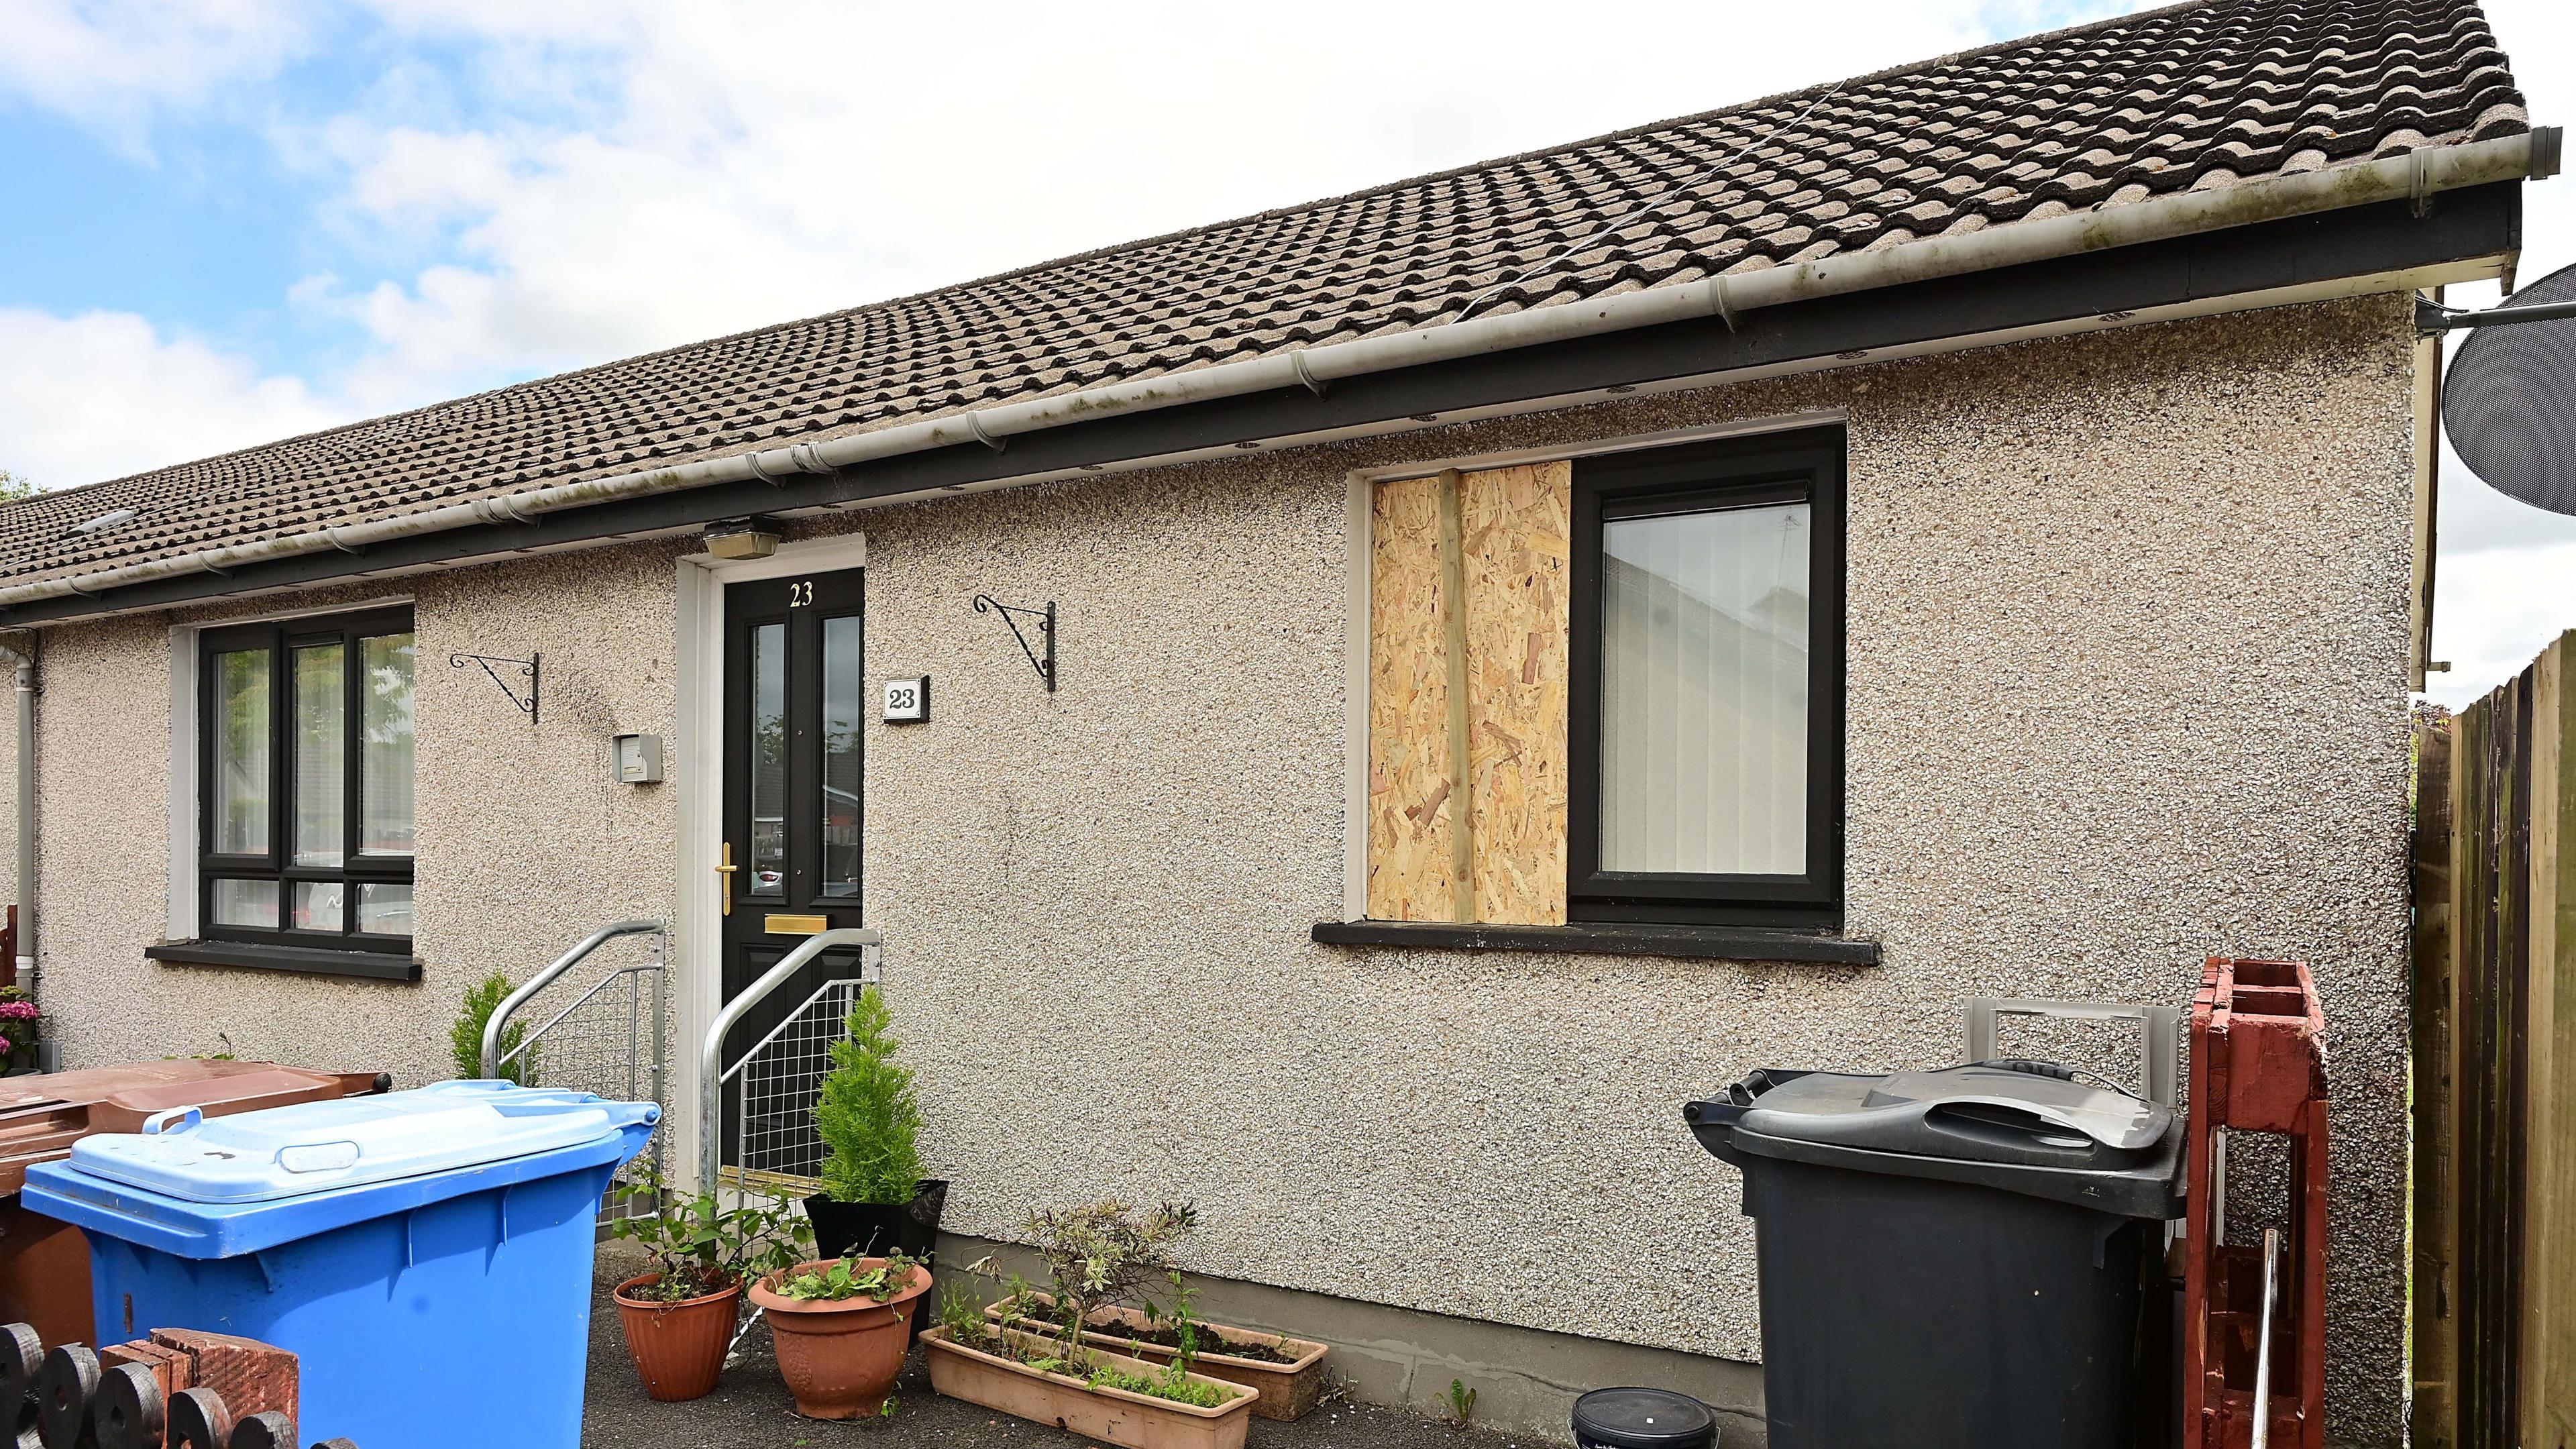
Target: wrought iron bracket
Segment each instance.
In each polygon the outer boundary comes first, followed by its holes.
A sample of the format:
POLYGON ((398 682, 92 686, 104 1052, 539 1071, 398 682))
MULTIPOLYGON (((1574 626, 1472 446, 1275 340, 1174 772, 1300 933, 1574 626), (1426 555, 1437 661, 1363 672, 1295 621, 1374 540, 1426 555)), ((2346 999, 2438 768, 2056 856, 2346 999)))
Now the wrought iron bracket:
POLYGON ((541 654, 533 653, 526 659, 493 657, 476 654, 450 654, 451 668, 463 668, 470 664, 479 665, 516 708, 528 716, 532 724, 538 722, 541 654), (512 666, 528 681, 525 697, 496 669, 495 665, 512 666))
POLYGON ((972 599, 975 612, 997 612, 1009 628, 1049 693, 1055 693, 1057 686, 1055 634, 1056 630, 1056 604, 1051 599, 1042 610, 1005 605, 985 594, 978 594, 972 599), (1043 643, 1043 651, 1032 647, 1016 616, 1026 616, 1035 620, 1043 643))

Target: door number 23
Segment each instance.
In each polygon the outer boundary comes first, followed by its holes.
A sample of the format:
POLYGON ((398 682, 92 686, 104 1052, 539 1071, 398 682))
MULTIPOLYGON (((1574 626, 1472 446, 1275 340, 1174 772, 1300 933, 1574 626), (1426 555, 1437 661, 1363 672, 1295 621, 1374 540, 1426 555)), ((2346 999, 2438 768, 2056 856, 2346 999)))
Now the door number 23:
POLYGON ((811 581, 794 581, 789 584, 788 603, 790 608, 807 607, 813 603, 813 586, 811 581))

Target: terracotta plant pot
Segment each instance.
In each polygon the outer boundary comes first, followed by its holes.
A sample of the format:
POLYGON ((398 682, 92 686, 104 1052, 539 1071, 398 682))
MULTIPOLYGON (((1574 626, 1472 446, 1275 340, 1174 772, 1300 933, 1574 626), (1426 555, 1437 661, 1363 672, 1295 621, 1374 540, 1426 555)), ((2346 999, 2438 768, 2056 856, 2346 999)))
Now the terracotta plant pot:
POLYGON ((736 1324, 742 1289, 737 1285, 703 1297, 668 1303, 631 1298, 628 1290, 659 1282, 662 1274, 652 1272, 620 1283, 614 1293, 630 1352, 649 1397, 670 1403, 703 1397, 716 1387, 736 1324))
MULTIPOLYGON (((1251 1413, 1273 1420, 1294 1421, 1316 1406, 1323 1387, 1322 1361, 1329 1350, 1326 1344, 1255 1330, 1202 1322, 1199 1326, 1202 1349, 1195 1361, 1193 1373, 1249 1387, 1259 1394, 1251 1413), (1284 1363, 1227 1354, 1222 1349, 1226 1342, 1261 1344, 1294 1360, 1284 1363)), ((1142 1312, 1124 1306, 1095 1309, 1083 1335, 1084 1342, 1159 1365, 1168 1365, 1177 1354, 1172 1348, 1127 1336, 1152 1325, 1142 1312)), ((1051 1295, 1031 1294, 1032 1300, 1052 1306, 1051 1295)), ((986 1308, 987 1319, 1000 1320, 998 1305, 986 1308)))
MULTIPOLYGON (((913 1267, 908 1285, 882 1303, 865 1296, 836 1301, 795 1299, 777 1291, 788 1278, 812 1270, 828 1268, 837 1258, 801 1264, 761 1280, 750 1288, 751 1301, 765 1314, 772 1331, 779 1368, 801 1415, 814 1419, 843 1420, 878 1413, 902 1368, 909 1342, 908 1324, 933 1280, 926 1268, 913 1267)), ((857 1259, 859 1272, 884 1265, 886 1258, 857 1259)))
MULTIPOLYGON (((953 1342, 944 1325, 923 1334, 934 1388, 942 1394, 1129 1449, 1242 1449, 1254 1396, 1250 1390, 1192 1373, 1190 1379, 1231 1390, 1234 1397, 1216 1408, 1203 1408, 1108 1387, 1094 1388, 1080 1378, 1040 1370, 953 1342)), ((1141 1376, 1160 1372, 1156 1365, 1118 1354, 1093 1351, 1096 1363, 1141 1376)), ((1044 1350, 1050 1340, 1004 1328, 1014 1342, 1044 1350)))

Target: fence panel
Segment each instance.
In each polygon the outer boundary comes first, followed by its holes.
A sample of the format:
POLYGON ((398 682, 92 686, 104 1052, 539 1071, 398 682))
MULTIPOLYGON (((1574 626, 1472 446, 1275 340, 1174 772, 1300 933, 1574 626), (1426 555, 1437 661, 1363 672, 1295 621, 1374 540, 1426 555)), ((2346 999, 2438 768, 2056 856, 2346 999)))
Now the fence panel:
POLYGON ((2576 701, 2564 684, 2576 633, 2555 642, 2532 667, 2452 720, 2419 728, 2412 1013, 2415 1073, 2414 1440, 2437 1449, 2547 1449, 2576 1444, 2576 866, 2561 848, 2576 819, 2576 701))

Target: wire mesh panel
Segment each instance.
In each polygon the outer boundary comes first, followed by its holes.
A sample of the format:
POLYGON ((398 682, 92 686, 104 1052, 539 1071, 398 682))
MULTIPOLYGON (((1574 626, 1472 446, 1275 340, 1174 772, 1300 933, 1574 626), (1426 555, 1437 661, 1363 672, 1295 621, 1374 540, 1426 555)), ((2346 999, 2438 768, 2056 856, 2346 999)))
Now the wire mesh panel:
MULTIPOLYGON (((524 1084, 578 1090, 616 1100, 655 1102, 668 1119, 664 974, 666 954, 662 937, 652 936, 648 961, 622 966, 585 982, 566 978, 525 1003, 523 1014, 531 1021, 524 1038, 502 1055, 502 1072, 524 1084)), ((664 1131, 657 1128, 646 1150, 619 1169, 618 1182, 661 1171, 664 1131)))
POLYGON ((814 1123, 813 1106, 825 1075, 831 1070, 830 1045, 840 1038, 864 984, 857 978, 827 981, 755 1045, 726 1073, 734 1090, 733 1142, 726 1161, 727 1175, 738 1184, 794 1192, 811 1192, 819 1175, 824 1149, 814 1123))

